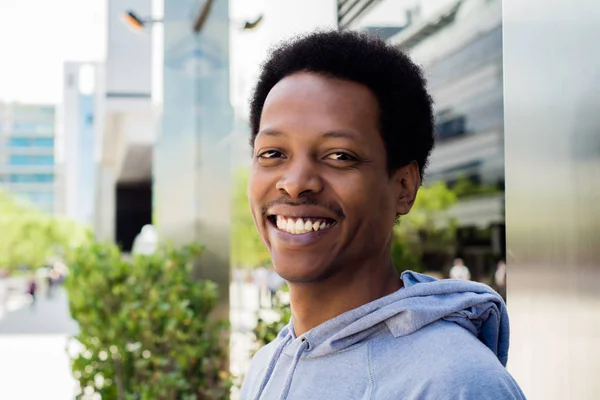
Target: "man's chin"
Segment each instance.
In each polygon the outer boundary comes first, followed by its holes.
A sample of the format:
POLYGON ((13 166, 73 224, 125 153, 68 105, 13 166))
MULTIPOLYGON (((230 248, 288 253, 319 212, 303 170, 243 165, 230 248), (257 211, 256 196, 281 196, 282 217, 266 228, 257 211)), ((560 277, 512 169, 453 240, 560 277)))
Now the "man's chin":
POLYGON ((294 257, 272 255, 273 264, 278 274, 289 283, 293 284, 295 283, 299 284, 314 283, 328 279, 334 272, 330 262, 321 258, 312 257, 292 256, 294 257))

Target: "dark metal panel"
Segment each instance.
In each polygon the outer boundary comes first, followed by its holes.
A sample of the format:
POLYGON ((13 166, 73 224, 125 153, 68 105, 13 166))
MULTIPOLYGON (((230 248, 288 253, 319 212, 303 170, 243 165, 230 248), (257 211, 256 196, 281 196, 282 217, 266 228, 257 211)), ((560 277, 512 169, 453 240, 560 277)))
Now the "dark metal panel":
POLYGON ((381 0, 338 0, 337 5, 337 15, 338 27, 340 30, 349 28, 356 19, 363 15, 373 6, 381 0))
POLYGON ((509 368, 530 399, 598 399, 600 394, 600 256, 600 53, 597 46, 600 33, 600 2, 585 0, 557 0, 549 3, 545 0, 504 0, 504 52, 506 171, 506 213, 508 268, 508 303, 512 326, 512 338, 509 368))

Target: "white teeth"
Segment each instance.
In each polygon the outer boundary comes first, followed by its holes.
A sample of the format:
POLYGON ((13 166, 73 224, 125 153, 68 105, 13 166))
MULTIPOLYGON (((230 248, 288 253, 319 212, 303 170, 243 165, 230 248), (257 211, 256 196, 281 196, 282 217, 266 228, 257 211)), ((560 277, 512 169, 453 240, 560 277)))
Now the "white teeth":
POLYGON ((277 228, 283 231, 294 234, 302 234, 307 233, 313 231, 323 230, 331 227, 332 223, 327 223, 323 220, 311 220, 313 219, 306 220, 302 218, 288 218, 278 215, 276 218, 276 224, 277 228))
POLYGON ((312 231, 312 222, 309 220, 305 222, 304 226, 304 230, 307 231, 312 231))

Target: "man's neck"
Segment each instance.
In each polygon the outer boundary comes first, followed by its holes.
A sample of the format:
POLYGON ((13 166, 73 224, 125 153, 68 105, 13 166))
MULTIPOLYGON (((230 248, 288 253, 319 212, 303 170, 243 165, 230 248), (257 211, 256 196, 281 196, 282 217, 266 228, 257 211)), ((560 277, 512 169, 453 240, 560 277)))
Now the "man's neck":
POLYGON ((346 273, 342 271, 323 281, 312 283, 295 284, 290 282, 290 297, 294 329, 296 336, 300 336, 309 330, 339 315, 397 291, 402 287, 402 282, 390 263, 380 268, 363 268, 359 270, 346 273))

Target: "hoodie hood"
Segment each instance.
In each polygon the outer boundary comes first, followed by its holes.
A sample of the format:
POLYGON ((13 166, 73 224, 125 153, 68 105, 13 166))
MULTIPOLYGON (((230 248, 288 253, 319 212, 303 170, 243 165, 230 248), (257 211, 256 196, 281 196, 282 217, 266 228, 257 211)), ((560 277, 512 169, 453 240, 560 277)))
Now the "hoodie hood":
POLYGON ((268 382, 279 357, 283 354, 291 356, 293 360, 292 366, 288 374, 281 398, 285 398, 296 366, 301 358, 314 358, 342 351, 363 340, 379 330, 384 322, 394 337, 407 336, 436 321, 443 320, 457 324, 472 334, 494 353, 504 367, 507 362, 509 343, 509 324, 505 304, 501 297, 487 285, 470 281, 448 280, 438 280, 432 277, 406 270, 401 276, 403 288, 389 295, 342 314, 310 330, 300 337, 295 337, 292 321, 279 333, 277 340, 279 342, 271 358, 256 398, 260 398, 260 394, 268 382))

